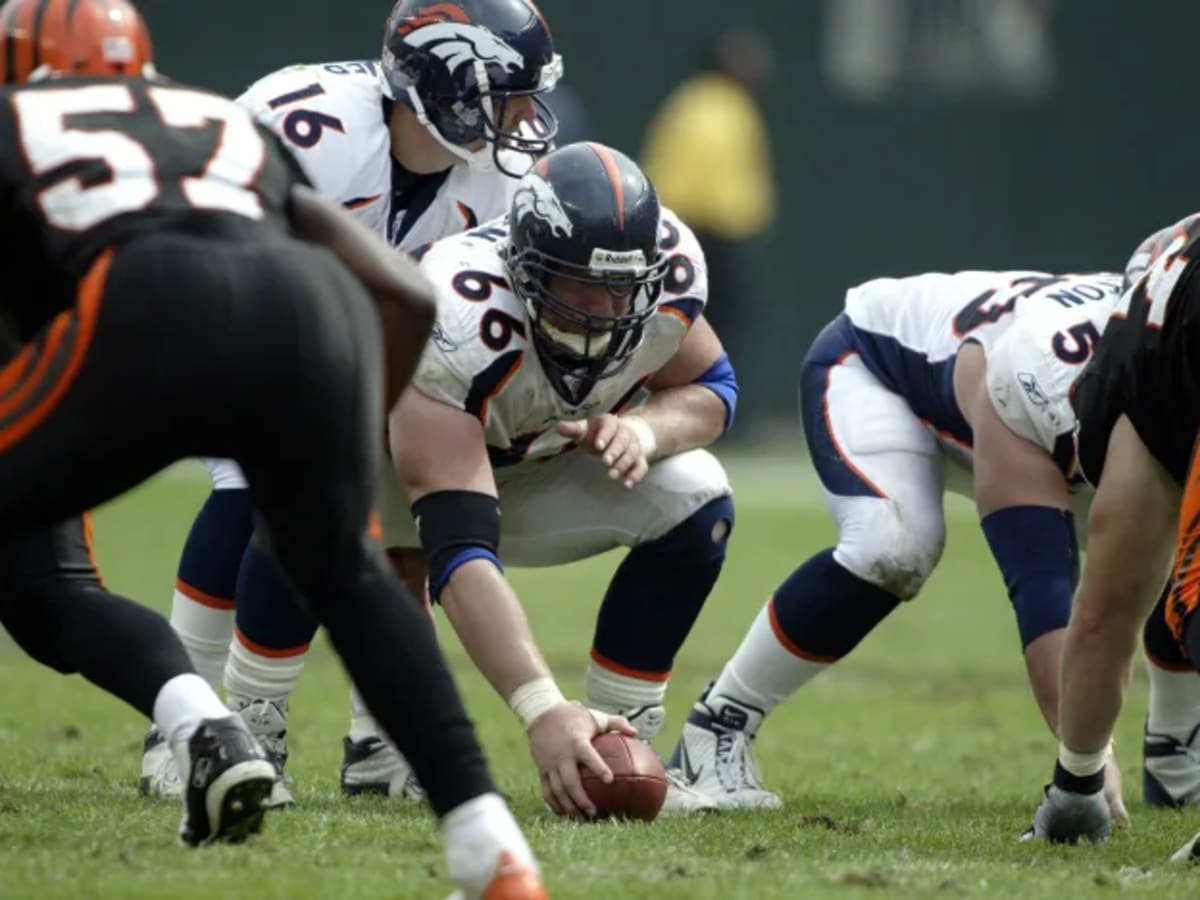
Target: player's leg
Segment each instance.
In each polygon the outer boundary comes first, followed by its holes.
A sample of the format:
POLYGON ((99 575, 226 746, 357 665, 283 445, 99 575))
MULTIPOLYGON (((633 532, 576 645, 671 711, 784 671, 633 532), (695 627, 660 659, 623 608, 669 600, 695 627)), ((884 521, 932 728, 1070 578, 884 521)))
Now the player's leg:
POLYGON ((765 716, 807 682, 850 652, 901 602, 915 596, 941 556, 946 534, 942 506, 942 458, 935 440, 902 398, 883 387, 860 361, 839 318, 821 334, 806 359, 801 384, 802 415, 811 458, 821 480, 826 502, 839 528, 839 544, 810 557, 781 584, 758 615, 737 651, 690 715, 673 762, 725 807, 778 806, 778 797, 761 789, 750 746, 765 716))
POLYGON ((1143 647, 1149 681, 1149 703, 1143 749, 1143 787, 1145 803, 1154 806, 1200 805, 1200 675, 1166 623, 1166 591, 1143 629, 1143 647))
MULTIPOLYGON (((340 772, 340 787, 347 796, 371 793, 402 800, 424 800, 424 791, 411 766, 388 740, 356 688, 352 687, 350 699, 350 724, 348 733, 343 740, 343 761, 340 772)), ((389 460, 383 459, 376 490, 376 502, 381 524, 380 541, 385 546, 392 570, 413 598, 421 598, 419 605, 433 627, 428 598, 427 572, 410 510, 389 460)))
MULTIPOLYGON (((171 248, 157 238, 102 253, 80 285, 76 306, 57 317, 0 372, 0 381, 20 403, 6 404, 0 424, 0 531, 8 538, 28 533, 28 525, 52 522, 116 496, 176 459, 209 449, 193 443, 221 421, 221 415, 194 416, 191 409, 206 395, 193 396, 194 372, 210 364, 219 371, 223 360, 212 360, 212 339, 228 329, 211 300, 215 291, 180 275, 203 263, 209 245, 171 248), (171 301, 171 317, 162 315, 165 298, 171 301)), ((193 843, 216 837, 237 837, 262 823, 262 798, 270 788, 269 764, 238 718, 211 718, 178 748, 183 755, 185 819, 182 836, 193 843)), ((160 627, 150 646, 113 655, 130 672, 137 672, 165 646, 186 655, 173 633, 160 627)), ((102 630, 86 630, 92 646, 109 647, 102 630)), ((210 700, 216 695, 194 674, 189 681, 210 700)), ((179 738, 181 729, 166 712, 165 730, 179 738)), ((167 706, 189 702, 187 693, 167 706)))
POLYGON ((221 683, 234 625, 234 593, 242 558, 253 527, 253 504, 243 476, 236 464, 229 460, 206 458, 204 463, 212 479, 213 489, 192 524, 180 558, 170 620, 192 659, 198 673, 215 688, 221 683))
MULTIPOLYGON (((228 655, 233 626, 234 590, 240 560, 252 527, 252 502, 239 468, 229 460, 206 458, 204 462, 213 481, 213 489, 192 525, 181 556, 172 601, 170 622, 198 672, 215 690, 219 685, 228 655)), ((169 747, 155 727, 150 728, 143 744, 141 790, 148 795, 173 798, 181 795, 183 787, 169 747)))
POLYGON ((313 300, 297 317, 296 334, 284 333, 270 357, 278 370, 296 373, 279 397, 260 397, 273 414, 262 416, 258 431, 245 434, 245 449, 234 453, 246 472, 263 524, 261 534, 317 620, 326 627, 332 643, 369 708, 416 771, 441 822, 453 878, 479 895, 507 856, 533 867, 532 853, 495 788, 480 747, 426 617, 387 569, 381 550, 368 534, 368 515, 382 447, 381 351, 378 342, 378 323, 360 287, 342 270, 307 252, 263 260, 257 275, 268 282, 296 287, 292 296, 313 300), (277 449, 280 443, 306 451, 280 459, 277 449))

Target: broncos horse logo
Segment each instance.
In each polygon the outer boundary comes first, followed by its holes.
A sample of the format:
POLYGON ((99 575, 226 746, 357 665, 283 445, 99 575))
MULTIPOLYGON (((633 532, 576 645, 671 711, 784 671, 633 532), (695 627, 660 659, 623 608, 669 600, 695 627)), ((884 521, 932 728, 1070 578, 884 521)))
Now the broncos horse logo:
POLYGON ((469 16, 461 7, 448 3, 437 3, 417 9, 418 15, 404 19, 397 30, 407 44, 424 49, 440 58, 452 73, 463 65, 472 63, 477 58, 485 63, 496 64, 511 72, 519 71, 525 67, 525 57, 487 28, 471 24, 469 16))
POLYGON ((558 234, 566 238, 571 237, 573 230, 572 223, 551 185, 539 175, 531 173, 525 177, 519 185, 513 197, 513 204, 516 220, 519 221, 527 216, 531 216, 547 224, 552 234, 558 234))

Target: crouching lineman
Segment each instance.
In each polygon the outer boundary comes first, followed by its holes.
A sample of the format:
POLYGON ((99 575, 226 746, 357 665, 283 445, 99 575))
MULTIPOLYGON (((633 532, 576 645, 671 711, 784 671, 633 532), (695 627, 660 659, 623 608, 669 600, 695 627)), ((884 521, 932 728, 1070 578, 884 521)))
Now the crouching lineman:
MULTIPOLYGON (((1152 691, 1147 740, 1147 769, 1160 784, 1173 774, 1196 789, 1196 764, 1186 751, 1200 720, 1194 675, 1200 655, 1200 574, 1195 553, 1200 543, 1200 462, 1196 454, 1200 417, 1200 386, 1194 366, 1200 346, 1200 286, 1197 282, 1200 215, 1193 215, 1147 240, 1153 262, 1124 295, 1072 400, 1081 422, 1077 448, 1083 473, 1097 487, 1088 525, 1089 552, 1063 648, 1060 748, 1052 780, 1035 815, 1033 835, 1056 842, 1103 841, 1111 831, 1109 809, 1100 797, 1101 770, 1129 680, 1139 632, 1144 631, 1148 650, 1156 645, 1180 679, 1164 684, 1151 667, 1152 691), (1165 573, 1170 572, 1165 598, 1146 616, 1159 598, 1165 573), (1174 763, 1175 772, 1150 767, 1161 761, 1174 763), (1170 635, 1169 648, 1154 633, 1170 635), (1171 743, 1175 750, 1153 753, 1171 743)), ((1200 861, 1199 834, 1174 854, 1177 861, 1200 861)), ((1187 801, 1186 789, 1172 797, 1187 801)))
MULTIPOLYGON (((844 312, 823 330, 808 352, 801 374, 801 409, 807 444, 839 533, 838 544, 811 557, 782 583, 756 619, 738 650, 690 713, 672 760, 692 785, 726 808, 775 808, 782 801, 763 787, 751 745, 765 717, 803 685, 847 654, 902 602, 915 598, 941 557, 945 539, 943 496, 947 476, 966 469, 964 493, 973 492, 985 536, 1009 590, 1035 700, 1052 731, 1057 727, 1057 666, 1077 573, 1078 554, 1072 510, 1075 479, 1069 388, 1089 357, 1119 296, 1120 274, 1057 276, 1034 272, 962 272, 870 281, 847 292, 844 312)), ((1123 816, 1116 766, 1110 800, 1123 816)))
MULTIPOLYGON (((703 448, 729 428, 738 398, 735 377, 717 337, 702 316, 708 290, 702 254, 690 230, 658 202, 653 186, 629 158, 598 144, 574 144, 547 155, 517 186, 508 218, 434 244, 420 263, 439 291, 438 321, 414 381, 390 416, 391 451, 399 484, 381 498, 385 540, 409 584, 439 600, 469 654, 527 728, 545 797, 555 812, 578 815, 594 808, 579 786, 578 763, 598 769, 589 741, 596 728, 585 709, 563 701, 501 565, 554 566, 630 546, 601 603, 586 678, 586 704, 596 709, 628 716, 643 739, 652 740, 663 723, 663 701, 673 660, 719 575, 734 517, 730 487, 720 463, 703 448)), ((383 742, 383 735, 363 709, 355 709, 348 742, 383 742)), ((393 752, 394 768, 376 770, 377 789, 395 794, 408 769, 393 752)), ((682 812, 712 805, 677 785, 668 793, 668 811, 682 812)), ((294 628, 294 605, 285 604, 254 619, 272 628, 294 628)), ((296 682, 294 660, 275 668, 296 682)))
MULTIPOLYGON (((255 82, 237 101, 277 134, 298 159, 315 187, 395 246, 408 251, 504 214, 517 179, 550 147, 557 125, 539 95, 554 88, 563 68, 543 16, 530 0, 397 0, 386 22, 381 59, 286 67, 255 82)), ((286 630, 272 630, 261 645, 244 640, 257 613, 239 603, 235 633, 235 595, 270 595, 287 604, 290 590, 263 549, 248 543, 252 529, 251 500, 243 473, 231 460, 206 460, 215 487, 195 520, 182 553, 170 619, 200 673, 215 687, 224 675, 228 707, 241 711, 281 770, 287 757, 286 710, 249 701, 264 694, 257 660, 263 656, 293 661, 300 640, 286 630)), ((154 795, 177 796, 183 785, 156 730, 147 736, 142 765, 142 789, 154 795)), ((371 782, 373 769, 396 767, 389 746, 371 741, 348 746, 342 780, 349 791, 371 782)), ((282 779, 272 791, 272 806, 293 801, 282 779)), ((419 797, 415 781, 403 789, 419 797)))

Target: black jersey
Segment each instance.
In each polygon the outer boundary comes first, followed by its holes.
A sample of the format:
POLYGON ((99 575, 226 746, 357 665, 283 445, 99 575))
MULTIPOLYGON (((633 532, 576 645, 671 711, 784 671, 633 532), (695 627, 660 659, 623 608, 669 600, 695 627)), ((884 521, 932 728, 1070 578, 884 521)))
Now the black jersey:
POLYGON ((236 240, 266 239, 287 234, 290 187, 305 180, 297 164, 271 133, 230 100, 202 89, 137 77, 72 77, 18 85, 0 90, 0 214, 3 218, 0 265, 9 277, 0 304, 24 335, 73 302, 75 286, 99 251, 146 233, 169 231, 224 234, 236 240))
POLYGON ((1111 318, 1093 356, 1074 391, 1073 402, 1079 423, 1078 446, 1080 464, 1089 483, 1099 483, 1111 431, 1122 414, 1126 415, 1149 450, 1180 485, 1184 484, 1200 421, 1200 253, 1200 217, 1192 216, 1178 223, 1168 235, 1159 234, 1158 256, 1127 290, 1120 306, 1111 318))

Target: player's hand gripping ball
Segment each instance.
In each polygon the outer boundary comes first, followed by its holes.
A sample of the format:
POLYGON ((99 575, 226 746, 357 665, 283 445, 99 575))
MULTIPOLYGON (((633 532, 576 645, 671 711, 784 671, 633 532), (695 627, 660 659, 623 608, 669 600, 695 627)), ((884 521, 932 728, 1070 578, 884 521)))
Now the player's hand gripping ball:
POLYGON ((613 781, 607 784, 585 769, 580 772, 583 787, 595 805, 598 819, 610 818, 651 821, 657 816, 663 805, 667 791, 667 776, 662 762, 650 746, 637 738, 628 737, 617 732, 608 732, 596 736, 591 743, 613 773, 613 781))

